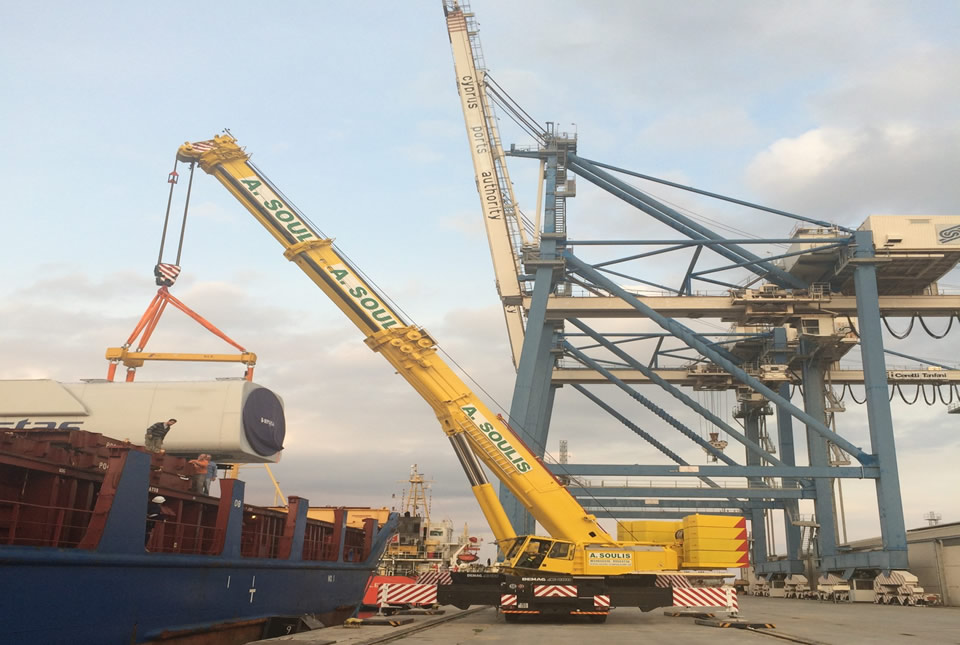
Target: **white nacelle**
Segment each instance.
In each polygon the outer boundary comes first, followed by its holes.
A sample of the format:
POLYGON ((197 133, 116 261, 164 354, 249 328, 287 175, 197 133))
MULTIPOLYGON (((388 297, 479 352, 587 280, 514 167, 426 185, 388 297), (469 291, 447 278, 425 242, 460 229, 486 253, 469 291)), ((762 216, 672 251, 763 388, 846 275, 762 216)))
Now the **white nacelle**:
POLYGON ((111 438, 143 444, 146 428, 156 422, 175 418, 179 421, 172 427, 163 442, 163 448, 169 453, 194 457, 201 452, 210 453, 215 461, 252 462, 278 462, 285 434, 285 422, 282 400, 269 389, 241 379, 203 382, 120 382, 94 381, 78 383, 61 383, 50 380, 0 381, 0 429, 67 429, 95 431, 111 438))

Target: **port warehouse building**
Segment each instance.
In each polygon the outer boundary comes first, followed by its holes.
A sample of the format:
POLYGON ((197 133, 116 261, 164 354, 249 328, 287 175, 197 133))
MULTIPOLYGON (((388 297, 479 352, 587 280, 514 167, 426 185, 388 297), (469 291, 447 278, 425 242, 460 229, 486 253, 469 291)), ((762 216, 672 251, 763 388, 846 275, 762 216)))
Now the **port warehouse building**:
MULTIPOLYGON (((917 576, 919 584, 923 587, 925 592, 939 594, 944 605, 960 607, 960 522, 949 523, 907 530, 908 556, 910 567, 910 572, 917 576)), ((863 540, 851 542, 846 545, 854 552, 864 552, 882 549, 880 536, 863 540)))

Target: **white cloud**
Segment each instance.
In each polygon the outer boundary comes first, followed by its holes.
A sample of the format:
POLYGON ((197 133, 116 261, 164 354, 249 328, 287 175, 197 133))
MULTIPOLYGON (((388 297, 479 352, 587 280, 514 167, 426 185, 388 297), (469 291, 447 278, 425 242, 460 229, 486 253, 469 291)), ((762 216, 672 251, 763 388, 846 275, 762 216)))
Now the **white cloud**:
POLYGON ((862 152, 861 148, 869 137, 869 133, 844 130, 836 127, 812 130, 794 138, 776 140, 747 167, 748 178, 752 183, 764 186, 789 186, 798 191, 807 191, 815 181, 836 172, 844 162, 849 163, 851 157, 862 152))
POLYGON ((758 155, 746 169, 746 180, 755 191, 797 212, 850 225, 857 225, 867 216, 874 213, 901 213, 948 214, 956 212, 960 197, 960 186, 953 179, 960 170, 960 161, 953 152, 960 144, 960 121, 943 127, 921 127, 917 124, 897 123, 878 128, 856 128, 826 127, 814 129, 799 136, 779 139, 758 155))

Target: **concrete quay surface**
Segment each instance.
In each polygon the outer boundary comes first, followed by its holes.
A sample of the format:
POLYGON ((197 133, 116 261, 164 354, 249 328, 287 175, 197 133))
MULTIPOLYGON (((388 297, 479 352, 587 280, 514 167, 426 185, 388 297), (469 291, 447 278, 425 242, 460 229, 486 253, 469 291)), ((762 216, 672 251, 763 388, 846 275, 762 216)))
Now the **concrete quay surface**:
POLYGON ((545 643, 549 645, 580 645, 599 641, 607 645, 622 643, 681 643, 685 645, 748 645, 752 643, 799 643, 805 645, 900 645, 917 644, 960 645, 960 608, 883 606, 871 604, 837 604, 795 599, 740 597, 740 617, 754 623, 772 623, 776 628, 751 630, 697 625, 692 618, 665 617, 664 610, 642 613, 634 609, 621 608, 613 611, 604 625, 585 622, 538 622, 506 624, 494 608, 474 608, 465 612, 447 606, 442 616, 413 616, 413 623, 400 626, 365 626, 354 628, 337 626, 257 642, 262 644, 319 645, 376 645, 380 643, 435 645, 505 643, 545 643))

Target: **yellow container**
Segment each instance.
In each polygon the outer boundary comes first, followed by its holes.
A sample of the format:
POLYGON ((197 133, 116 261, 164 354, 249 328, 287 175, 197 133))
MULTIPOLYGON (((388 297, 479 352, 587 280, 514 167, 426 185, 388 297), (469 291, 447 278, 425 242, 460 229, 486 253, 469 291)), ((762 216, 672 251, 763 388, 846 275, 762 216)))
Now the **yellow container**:
POLYGON ((684 530, 695 527, 701 528, 705 527, 728 528, 746 528, 746 520, 744 517, 728 516, 705 515, 696 514, 683 518, 682 522, 684 530))
POLYGON ((690 540, 685 537, 683 544, 683 548, 684 554, 695 551, 746 552, 748 549, 748 540, 744 539, 737 540, 715 539, 698 539, 690 540))
POLYGON ((654 542, 664 544, 671 544, 677 541, 675 536, 677 531, 682 528, 683 523, 679 521, 647 520, 640 520, 636 521, 622 521, 617 524, 617 540, 624 542, 634 541, 641 542, 654 542))
POLYGON ((684 528, 683 541, 699 539, 747 539, 747 528, 697 527, 684 528))
POLYGON ((716 551, 698 550, 699 551, 684 552, 683 559, 683 568, 739 568, 749 565, 749 557, 747 552, 716 551))

